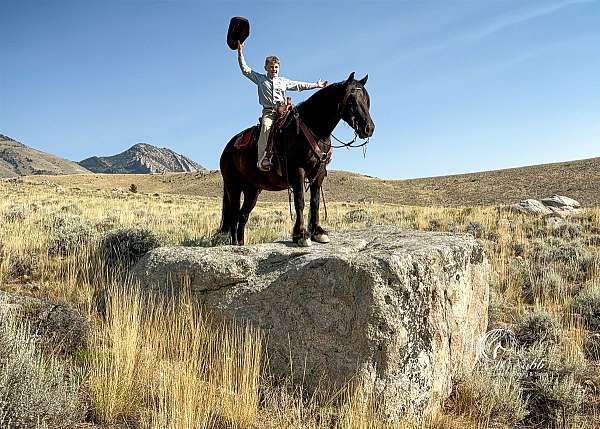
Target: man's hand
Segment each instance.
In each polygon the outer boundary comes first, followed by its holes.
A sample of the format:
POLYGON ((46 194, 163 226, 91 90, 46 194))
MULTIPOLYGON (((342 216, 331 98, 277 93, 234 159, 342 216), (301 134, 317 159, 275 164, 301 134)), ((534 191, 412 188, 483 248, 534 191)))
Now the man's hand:
POLYGON ((328 82, 327 81, 319 80, 317 82, 317 86, 318 88, 322 88, 326 87, 328 82))
POLYGON ((243 43, 238 41, 238 49, 237 47, 238 52, 242 52, 243 48, 243 43))

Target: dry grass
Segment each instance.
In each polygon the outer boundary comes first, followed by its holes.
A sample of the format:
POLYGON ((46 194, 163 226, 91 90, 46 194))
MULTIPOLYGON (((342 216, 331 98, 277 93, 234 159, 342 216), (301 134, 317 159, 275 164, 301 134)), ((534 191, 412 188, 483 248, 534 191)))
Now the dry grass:
MULTIPOLYGON (((391 426, 382 422, 376 401, 365 387, 350 386, 339 392, 324 392, 307 398, 299 386, 275 384, 261 369, 262 347, 261 333, 248 327, 210 319, 185 296, 173 301, 142 297, 133 287, 121 288, 123 280, 103 259, 97 248, 105 232, 116 228, 143 227, 155 233, 164 245, 178 245, 181 241, 211 236, 220 221, 220 200, 214 198, 65 188, 54 185, 0 181, 0 193, 9 196, 0 201, 0 288, 26 293, 65 298, 95 318, 94 291, 104 287, 114 287, 105 320, 95 319, 93 337, 89 350, 83 351, 89 401, 97 425, 126 424, 132 427, 163 428, 382 428, 505 427, 510 423, 506 416, 512 405, 499 402, 514 393, 514 385, 496 380, 497 394, 476 391, 482 377, 469 379, 443 412, 420 422, 404 422, 391 426), (83 234, 71 234, 60 228, 65 223, 81 223, 83 234), (65 251, 56 255, 48 250, 52 241, 59 240, 65 251)), ((556 352, 562 363, 586 368, 585 378, 576 381, 585 387, 587 405, 566 423, 583 429, 598 421, 600 374, 595 363, 587 360, 582 349, 590 331, 572 309, 573 298, 582 290, 600 287, 598 270, 583 259, 599 254, 600 248, 585 241, 600 232, 600 208, 590 208, 572 221, 580 230, 579 237, 554 237, 541 218, 506 213, 494 207, 417 207, 378 203, 354 203, 328 202, 328 217, 323 226, 333 231, 379 224, 393 224, 401 228, 472 233, 483 241, 494 272, 492 318, 496 326, 512 327, 527 312, 543 310, 557 320, 561 333, 556 352), (558 277, 539 276, 539 272, 551 269, 558 277)), ((289 238, 292 225, 286 203, 261 202, 249 218, 247 240, 249 244, 289 238)))
POLYGON ((93 352, 89 365, 90 402, 97 421, 104 423, 113 423, 122 420, 137 422, 141 427, 156 428, 209 428, 219 422, 228 427, 247 428, 254 422, 257 413, 260 369, 262 352, 262 337, 260 332, 250 326, 240 326, 230 322, 210 320, 186 295, 175 301, 142 295, 134 286, 128 289, 116 288, 111 291, 106 320, 98 325, 91 348, 93 352))
MULTIPOLYGON (((526 198, 544 198, 555 194, 566 195, 576 199, 585 206, 600 206, 600 157, 588 159, 483 172, 404 180, 385 180, 343 171, 329 171, 324 187, 328 201, 368 202, 426 206, 474 206, 515 203, 526 198)), ((35 182, 46 181, 66 186, 74 186, 84 189, 95 190, 128 189, 132 183, 136 184, 138 191, 143 193, 178 194, 219 198, 223 189, 221 175, 217 170, 209 173, 128 174, 92 174, 57 176, 30 176, 25 180, 35 182)), ((287 197, 284 193, 265 192, 260 197, 261 201, 285 202, 287 197)))

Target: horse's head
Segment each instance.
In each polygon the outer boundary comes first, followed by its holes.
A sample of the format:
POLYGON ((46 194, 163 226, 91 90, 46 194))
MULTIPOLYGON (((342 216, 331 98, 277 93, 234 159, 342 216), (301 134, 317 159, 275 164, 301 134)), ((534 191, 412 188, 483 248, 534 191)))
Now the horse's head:
POLYGON ((369 95, 365 87, 368 77, 368 75, 358 81, 354 79, 354 71, 343 84, 344 90, 344 96, 340 107, 341 111, 341 118, 355 130, 359 137, 364 139, 372 136, 375 127, 369 113, 370 103, 369 95))

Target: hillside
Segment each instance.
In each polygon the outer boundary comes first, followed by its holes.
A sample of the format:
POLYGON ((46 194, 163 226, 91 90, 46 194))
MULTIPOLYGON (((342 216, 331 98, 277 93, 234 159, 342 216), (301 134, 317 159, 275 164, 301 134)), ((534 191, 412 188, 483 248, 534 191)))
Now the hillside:
MULTIPOLYGON (((556 194, 566 195, 579 201, 585 206, 600 206, 600 157, 588 159, 475 173, 405 180, 384 180, 341 171, 330 172, 324 184, 326 201, 378 202, 408 205, 433 206, 485 205, 511 203, 527 198, 540 198, 556 194)), ((221 174, 217 171, 204 173, 184 173, 153 175, 107 175, 99 174, 79 176, 63 176, 30 178, 26 180, 46 180, 66 186, 75 186, 87 189, 98 189, 127 188, 134 182, 139 192, 196 195, 220 198, 222 194, 221 174)), ((259 198, 263 201, 287 201, 287 192, 263 192, 259 198)))
POLYGON ((26 175, 54 175, 90 173, 90 171, 76 163, 29 147, 7 136, 0 134, 0 177, 10 177, 26 175))
POLYGON ((138 174, 151 173, 176 172, 190 172, 205 171, 204 167, 190 159, 171 150, 166 148, 159 148, 149 144, 142 143, 138 143, 125 151, 116 155, 105 157, 100 157, 94 156, 81 161, 79 164, 89 170, 95 173, 123 174, 132 173, 138 174))

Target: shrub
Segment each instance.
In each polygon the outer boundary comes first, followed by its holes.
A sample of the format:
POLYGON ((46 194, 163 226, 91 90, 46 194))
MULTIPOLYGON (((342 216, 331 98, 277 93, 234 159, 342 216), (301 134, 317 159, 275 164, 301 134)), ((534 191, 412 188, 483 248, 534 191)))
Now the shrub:
POLYGON ((115 216, 108 216, 104 218, 97 222, 96 221, 95 227, 97 231, 104 232, 116 229, 121 225, 119 220, 120 219, 115 216))
POLYGON ((89 242, 94 233, 94 228, 88 221, 81 218, 73 216, 66 221, 62 223, 51 231, 48 243, 48 251, 49 255, 68 255, 81 246, 89 242))
POLYGON ((514 256, 518 256, 522 257, 525 256, 525 250, 526 248, 524 243, 512 243, 511 246, 511 252, 512 252, 514 256))
POLYGON ((532 257, 538 264, 543 265, 554 263, 560 264, 565 272, 573 279, 580 280, 584 280, 590 278, 594 272, 598 260, 598 256, 579 243, 564 243, 559 240, 549 240, 542 244, 535 247, 532 253, 532 257))
POLYGON ((572 304, 572 311, 575 313, 580 315, 586 327, 592 331, 600 333, 600 289, 596 288, 582 289, 574 298, 572 304))
POLYGON ((212 246, 218 246, 227 245, 231 244, 231 237, 229 233, 225 233, 217 232, 211 237, 212 246))
POLYGON ((133 193, 137 193, 137 186, 135 184, 131 184, 129 188, 129 191, 133 193))
POLYGON ((596 361, 600 359, 600 334, 589 334, 585 339, 583 345, 583 351, 585 355, 588 359, 596 361))
POLYGON ((525 347, 530 347, 537 344, 548 347, 554 346, 558 343, 560 335, 560 327, 557 321, 544 311, 537 311, 539 312, 527 313, 518 320, 514 330, 516 338, 519 344, 525 347))
POLYGON ((496 231, 489 231, 486 236, 487 240, 489 240, 498 243, 500 240, 500 234, 496 231))
POLYGON ((592 235, 585 240, 585 244, 589 246, 600 246, 600 235, 592 235))
POLYGON ((553 235, 559 237, 570 239, 573 239, 579 237, 583 234, 583 229, 581 225, 570 222, 566 222, 557 226, 552 232, 553 235))
POLYGON ((492 373, 489 369, 483 366, 477 366, 474 370, 456 383, 451 398, 451 404, 454 411, 461 415, 466 415, 480 422, 487 424, 494 422, 499 424, 512 425, 517 424, 524 419, 527 413, 527 408, 519 381, 519 373, 513 368, 509 368, 500 375, 492 373))
POLYGON ((432 231, 441 231, 442 229, 442 223, 440 220, 436 219, 431 219, 428 224, 427 230, 432 231))
POLYGON ((133 211, 134 216, 139 219, 146 217, 148 214, 146 210, 142 209, 137 209, 133 211))
POLYGON ((447 231, 450 233, 454 233, 458 232, 458 227, 455 221, 449 221, 447 227, 447 231))
POLYGON ((26 212, 27 214, 26 208, 22 205, 11 205, 4 210, 2 215, 5 220, 9 222, 16 222, 24 220, 26 217, 26 212))
POLYGON ((8 263, 8 275, 14 278, 19 278, 27 276, 30 277, 34 274, 38 267, 38 258, 36 254, 30 253, 26 253, 24 254, 11 254, 8 263))
POLYGON ((55 211, 44 217, 34 222, 39 225, 46 230, 51 230, 60 228, 67 227, 71 224, 79 224, 87 222, 87 221, 80 217, 72 214, 59 211, 55 211))
POLYGON ((357 209, 349 211, 345 214, 344 218, 346 221, 351 223, 356 222, 367 221, 371 219, 371 216, 363 209, 357 209))
POLYGON ((60 207, 59 210, 64 213, 70 213, 76 215, 80 215, 82 214, 82 210, 79 205, 78 205, 74 203, 68 203, 70 204, 65 204, 60 207))
POLYGON ((158 237, 150 230, 143 228, 124 228, 108 232, 100 243, 100 250, 103 258, 108 264, 112 264, 126 266, 132 265, 138 261, 144 254, 160 245, 158 237))
POLYGON ((566 424, 569 417, 577 413, 582 404, 584 396, 583 388, 576 382, 573 374, 564 375, 544 373, 536 377, 534 377, 522 383, 527 403, 528 414, 525 420, 526 423, 546 427, 553 427, 561 423, 566 424))
POLYGON ((486 234, 487 229, 484 225, 477 221, 472 221, 468 224, 467 229, 467 233, 472 235, 473 237, 478 238, 484 238, 486 234))
POLYGON ((29 332, 26 326, 20 326, 6 314, 5 308, 0 301, 0 427, 6 428, 23 429, 38 427, 66 427, 83 420, 85 413, 85 408, 78 396, 78 385, 65 372, 64 368, 56 359, 44 357, 37 347, 35 339, 29 332))
POLYGON ((532 269, 529 265, 529 268, 521 273, 523 275, 522 294, 525 301, 529 303, 533 303, 537 300, 547 300, 564 296, 566 292, 567 285, 565 281, 559 273, 552 269, 532 269))
POLYGON ((560 423, 565 424, 570 417, 577 413, 581 406, 584 398, 584 390, 578 381, 582 376, 584 368, 565 361, 556 347, 549 348, 545 345, 539 343, 531 347, 518 350, 517 361, 521 368, 533 367, 534 368, 524 372, 521 378, 521 384, 528 411, 524 423, 541 427, 554 427, 560 423))

